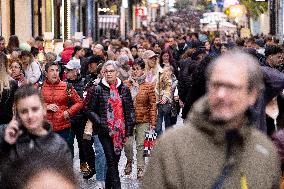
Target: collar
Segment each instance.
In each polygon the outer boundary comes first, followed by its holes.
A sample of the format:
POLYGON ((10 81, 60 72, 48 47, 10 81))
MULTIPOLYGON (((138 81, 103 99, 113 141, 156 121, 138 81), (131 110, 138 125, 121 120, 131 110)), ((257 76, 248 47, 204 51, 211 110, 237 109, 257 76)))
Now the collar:
MULTIPOLYGON (((202 132, 206 134, 212 139, 214 143, 219 144, 225 144, 227 130, 225 129, 228 125, 226 124, 222 125, 210 122, 209 119, 209 111, 208 100, 206 96, 201 98, 194 104, 190 113, 187 122, 189 122, 191 126, 195 127, 202 132)), ((244 120, 243 125, 238 129, 240 134, 244 139, 245 140, 249 137, 251 133, 251 129, 252 125, 247 116, 244 120)))
MULTIPOLYGON (((110 88, 110 87, 105 78, 105 76, 102 80, 102 84, 109 88, 110 88)), ((117 89, 122 83, 120 79, 118 77, 117 79, 117 80, 116 84, 117 82, 116 87, 117 89)))

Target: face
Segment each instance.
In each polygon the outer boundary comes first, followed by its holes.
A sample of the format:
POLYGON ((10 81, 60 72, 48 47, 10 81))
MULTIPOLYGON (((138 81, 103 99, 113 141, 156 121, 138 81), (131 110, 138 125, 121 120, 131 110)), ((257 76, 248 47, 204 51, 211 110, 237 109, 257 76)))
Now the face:
POLYGON ((221 48, 221 53, 224 53, 228 51, 227 46, 226 48, 223 44, 221 48))
POLYGON ((151 68, 154 68, 157 62, 157 57, 155 56, 150 58, 149 58, 147 62, 148 62, 148 66, 151 68))
POLYGON ((78 75, 78 70, 76 69, 71 69, 73 70, 68 70, 66 71, 67 75, 67 79, 72 80, 76 80, 78 75))
POLYGON ((83 57, 85 53, 84 49, 80 49, 82 50, 80 50, 75 54, 79 57, 83 57))
POLYGON ((168 53, 164 53, 162 57, 163 61, 163 63, 168 63, 169 61, 169 54, 168 53))
POLYGON ((46 110, 43 105, 38 95, 34 95, 20 99, 16 104, 17 112, 20 120, 24 127, 31 133, 39 133, 37 132, 43 129, 42 125, 43 127, 44 118, 46 114, 46 110))
POLYGON ((5 40, 1 40, 0 43, 0 51, 3 51, 5 48, 5 40))
POLYGON ((138 51, 138 53, 137 53, 139 57, 143 57, 142 56, 145 51, 145 49, 143 48, 139 48, 138 51))
POLYGON ((94 46, 93 49, 93 54, 96 55, 101 55, 102 54, 102 50, 96 46, 94 46))
POLYGON ((132 48, 131 51, 132 55, 135 56, 137 55, 137 49, 136 48, 132 48))
POLYGON ((214 41, 214 45, 217 46, 221 46, 221 39, 218 37, 216 37, 214 41))
POLYGON ((88 65, 88 69, 90 73, 96 73, 97 69, 97 65, 99 64, 96 63, 92 63, 88 65))
POLYGON ((55 82, 59 81, 59 69, 57 65, 51 65, 48 69, 47 74, 46 72, 46 77, 49 82, 53 84, 53 83, 57 83, 55 82))
POLYGON ((14 62, 10 65, 11 75, 13 78, 20 75, 21 73, 21 68, 19 63, 18 62, 14 62))
POLYGON ((281 53, 276 53, 278 54, 270 55, 268 56, 267 61, 268 62, 270 66, 275 67, 276 67, 282 64, 284 59, 284 55, 281 53))
POLYGON ((116 82, 117 72, 114 67, 115 66, 109 65, 107 67, 106 65, 104 72, 105 70, 105 76, 108 83, 112 83, 116 82))
POLYGON ((223 62, 229 60, 222 60, 223 64, 219 62, 214 68, 207 84, 208 90, 208 97, 210 112, 210 117, 212 121, 228 122, 239 119, 245 113, 249 106, 254 104, 255 100, 257 97, 255 90, 249 91, 248 88, 248 78, 246 68, 241 67, 234 62, 233 63, 223 62))
POLYGON ((76 186, 68 180, 57 173, 53 171, 49 170, 43 170, 38 174, 30 179, 24 189, 39 189, 37 188, 46 189, 59 189, 63 188, 68 189, 76 189, 76 186))
POLYGON ((207 43, 206 41, 204 45, 206 50, 210 50, 210 44, 207 40, 207 43))
POLYGON ((161 49, 161 47, 157 44, 155 44, 154 49, 153 47, 154 52, 160 53, 161 49))
POLYGON ((134 65, 132 69, 132 76, 135 77, 140 77, 144 74, 144 70, 138 65, 134 65))
POLYGON ((23 66, 28 66, 31 62, 31 57, 27 56, 25 56, 21 58, 21 60, 23 64, 23 66))
POLYGON ((169 38, 168 42, 169 44, 169 46, 173 46, 175 41, 174 38, 169 38))

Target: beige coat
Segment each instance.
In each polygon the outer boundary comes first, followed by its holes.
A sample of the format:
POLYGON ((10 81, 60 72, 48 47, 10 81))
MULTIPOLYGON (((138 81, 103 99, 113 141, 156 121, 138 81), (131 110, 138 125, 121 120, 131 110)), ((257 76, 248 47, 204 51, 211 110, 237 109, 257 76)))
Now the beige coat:
MULTIPOLYGON (((168 132, 159 140, 150 160, 149 166, 146 171, 142 185, 142 189, 164 189, 168 188, 175 189, 210 189, 212 185, 218 177, 221 171, 225 161, 226 150, 225 131, 221 125, 214 125, 208 121, 208 114, 207 101, 203 98, 194 105, 193 110, 190 115, 190 119, 184 126, 168 132)), ((235 161, 235 165, 231 174, 224 181, 223 189, 242 189, 241 182, 241 175, 245 176, 246 180, 245 184, 250 189, 264 189, 279 188, 280 184, 280 161, 276 149, 270 140, 264 135, 252 127, 248 124, 245 124, 239 131, 244 139, 244 146, 235 146, 233 152, 235 161)))

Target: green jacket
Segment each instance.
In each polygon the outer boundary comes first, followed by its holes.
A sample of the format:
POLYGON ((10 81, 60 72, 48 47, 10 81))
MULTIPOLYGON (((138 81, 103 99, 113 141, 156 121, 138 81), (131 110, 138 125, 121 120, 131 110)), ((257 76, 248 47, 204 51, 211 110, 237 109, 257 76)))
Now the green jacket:
MULTIPOLYGON (((208 121, 209 110, 206 98, 201 98, 193 107, 189 119, 184 126, 168 132, 158 140, 143 180, 142 185, 142 189, 164 189, 168 188, 175 189, 210 189, 220 174, 226 161, 226 154, 227 147, 225 126, 213 124, 208 121)), ((279 188, 281 176, 280 169, 280 161, 276 149, 270 140, 264 135, 255 129, 248 123, 242 126, 238 131, 243 139, 243 145, 233 145, 231 158, 233 166, 230 173, 224 181, 222 189, 244 189, 244 184, 250 189, 270 189, 279 188)))

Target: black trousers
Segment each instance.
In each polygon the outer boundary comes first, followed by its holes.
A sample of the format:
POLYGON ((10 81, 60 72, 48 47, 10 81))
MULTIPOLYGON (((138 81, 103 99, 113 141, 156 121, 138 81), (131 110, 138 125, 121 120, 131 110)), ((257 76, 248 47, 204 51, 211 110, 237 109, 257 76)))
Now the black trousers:
POLYGON ((94 141, 93 138, 91 140, 87 140, 83 139, 84 130, 86 122, 84 119, 72 119, 71 123, 71 127, 73 132, 76 137, 78 144, 79 151, 79 155, 80 163, 82 163, 87 162, 91 169, 95 169, 95 155, 94 151, 93 146, 94 141))
POLYGON ((106 179, 105 183, 106 189, 121 189, 120 177, 119 176, 118 164, 120 159, 120 155, 116 155, 114 151, 114 147, 112 139, 109 135, 98 135, 100 141, 104 150, 105 155, 107 163, 107 168, 106 179))

